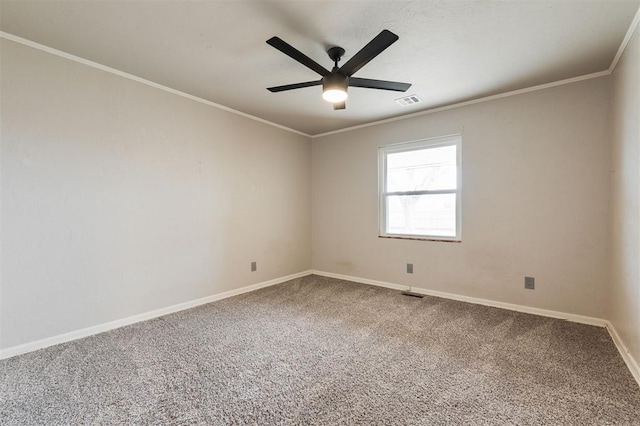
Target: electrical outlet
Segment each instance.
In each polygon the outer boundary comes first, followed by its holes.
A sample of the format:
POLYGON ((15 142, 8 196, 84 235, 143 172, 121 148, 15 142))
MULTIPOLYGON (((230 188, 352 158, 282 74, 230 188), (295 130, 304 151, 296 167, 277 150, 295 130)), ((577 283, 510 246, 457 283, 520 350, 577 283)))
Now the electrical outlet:
POLYGON ((406 270, 407 273, 412 274, 413 274, 413 264, 411 263, 407 263, 406 270))
POLYGON ((524 286, 525 290, 526 289, 534 290, 535 286, 535 281, 534 277, 525 277, 524 286))
POLYGON ((251 271, 253 272, 257 270, 257 262, 253 261, 252 263, 251 261, 251 271))

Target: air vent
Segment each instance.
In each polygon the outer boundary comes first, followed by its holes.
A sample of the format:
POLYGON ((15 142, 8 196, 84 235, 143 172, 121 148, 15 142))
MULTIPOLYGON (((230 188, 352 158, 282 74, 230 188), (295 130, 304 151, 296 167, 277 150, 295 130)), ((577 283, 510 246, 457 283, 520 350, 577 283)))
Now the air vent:
POLYGON ((404 106, 408 106, 413 105, 419 103, 423 102, 422 101, 417 95, 413 94, 406 97, 400 98, 395 100, 399 105, 404 106))

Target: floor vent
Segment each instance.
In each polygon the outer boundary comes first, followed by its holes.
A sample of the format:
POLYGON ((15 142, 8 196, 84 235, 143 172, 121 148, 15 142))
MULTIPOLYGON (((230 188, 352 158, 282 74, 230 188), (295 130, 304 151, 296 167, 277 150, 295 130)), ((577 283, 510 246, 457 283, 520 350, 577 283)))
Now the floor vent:
POLYGON ((418 96, 414 94, 415 95, 409 95, 409 96, 397 99, 395 101, 402 106, 407 106, 419 103, 423 102, 422 101, 418 96))
POLYGON ((424 295, 419 293, 417 293, 410 291, 406 291, 402 292, 402 295, 414 297, 419 298, 424 298, 424 295))

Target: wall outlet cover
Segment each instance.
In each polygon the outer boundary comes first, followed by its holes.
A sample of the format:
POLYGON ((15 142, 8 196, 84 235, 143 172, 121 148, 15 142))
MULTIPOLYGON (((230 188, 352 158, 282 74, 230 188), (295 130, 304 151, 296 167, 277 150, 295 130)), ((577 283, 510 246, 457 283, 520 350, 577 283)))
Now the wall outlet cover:
POLYGON ((257 270, 257 262, 253 261, 255 262, 251 262, 251 271, 253 272, 257 270))
POLYGON ((535 287, 535 281, 534 277, 525 277, 525 279, 524 288, 527 289, 533 290, 535 287))
POLYGON ((407 273, 408 273, 412 274, 413 272, 413 264, 411 263, 407 263, 407 268, 406 266, 407 273))

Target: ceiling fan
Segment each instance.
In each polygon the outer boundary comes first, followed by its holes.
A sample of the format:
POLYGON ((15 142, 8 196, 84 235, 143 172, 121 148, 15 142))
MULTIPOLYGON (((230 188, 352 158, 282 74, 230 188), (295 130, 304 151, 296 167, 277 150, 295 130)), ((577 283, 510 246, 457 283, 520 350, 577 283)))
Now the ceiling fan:
POLYGON ((332 103, 335 110, 345 109, 348 86, 355 87, 405 92, 412 84, 398 82, 352 77, 355 73, 392 44, 399 39, 397 35, 386 29, 380 33, 342 66, 338 69, 338 63, 346 51, 342 47, 333 46, 326 51, 334 64, 331 72, 281 39, 275 36, 269 39, 267 43, 322 76, 320 80, 310 81, 267 88, 272 92, 279 92, 319 85, 323 85, 323 98, 332 103))

